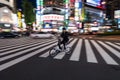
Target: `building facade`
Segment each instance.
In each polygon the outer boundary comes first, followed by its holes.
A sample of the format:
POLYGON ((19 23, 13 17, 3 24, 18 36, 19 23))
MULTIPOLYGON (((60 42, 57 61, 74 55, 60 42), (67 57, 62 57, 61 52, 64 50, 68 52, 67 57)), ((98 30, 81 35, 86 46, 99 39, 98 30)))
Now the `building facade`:
MULTIPOLYGON (((77 30, 85 27, 84 24, 89 23, 90 25, 99 26, 103 25, 104 15, 105 15, 104 10, 105 12, 104 6, 100 3, 104 0, 62 0, 61 3, 63 7, 62 9, 66 12, 63 15, 64 26, 67 26, 67 29, 71 31, 72 28, 72 32, 74 28, 76 32, 77 30)), ((43 19, 45 19, 41 17, 46 15, 44 14, 42 14, 43 9, 47 8, 47 7, 51 8, 49 7, 62 7, 60 6, 56 6, 57 3, 53 1, 55 0, 48 1, 49 0, 47 0, 37 0, 36 4, 37 6, 36 18, 38 25, 41 24, 41 25, 45 23, 41 20, 43 19)), ((48 21, 48 20, 52 23, 53 20, 51 20, 51 22, 48 18, 47 23, 48 21)), ((59 29, 59 25, 57 25, 58 28, 56 29, 59 29)), ((57 22, 53 22, 54 24, 57 22)), ((47 12, 50 10, 45 11, 47 12)), ((61 12, 60 10, 58 13, 61 12)), ((53 14, 52 17, 54 16, 53 14)), ((53 24, 52 27, 54 26, 53 24)), ((59 0, 56 0, 57 1, 59 0)))
POLYGON ((14 9, 15 5, 14 7, 14 0, 1 0, 0 3, 0 7, 2 7, 6 6, 10 8, 10 9, 14 9))
POLYGON ((13 23, 13 16, 15 8, 14 4, 14 0, 0 0, 0 23, 13 23))

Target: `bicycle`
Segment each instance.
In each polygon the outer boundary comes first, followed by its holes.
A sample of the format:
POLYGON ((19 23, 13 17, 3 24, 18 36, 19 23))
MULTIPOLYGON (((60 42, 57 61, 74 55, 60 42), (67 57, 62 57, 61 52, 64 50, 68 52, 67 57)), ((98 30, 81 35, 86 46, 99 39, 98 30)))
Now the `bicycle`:
MULTIPOLYGON (((69 54, 73 51, 70 50, 72 49, 69 45, 68 47, 68 43, 65 45, 66 49, 64 49, 63 43, 61 47, 63 49, 59 49, 59 47, 60 46, 56 45, 50 49, 49 54, 50 56, 54 56, 61 52, 66 52, 64 53, 69 54)), ((58 42, 60 42, 60 39, 58 39, 58 42)))

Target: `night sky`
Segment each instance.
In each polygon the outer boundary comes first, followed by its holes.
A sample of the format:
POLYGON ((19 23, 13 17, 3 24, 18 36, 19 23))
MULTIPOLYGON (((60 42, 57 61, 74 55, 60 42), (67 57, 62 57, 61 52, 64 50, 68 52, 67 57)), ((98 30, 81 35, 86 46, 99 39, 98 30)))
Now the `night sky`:
MULTIPOLYGON (((17 2, 17 9, 21 9, 21 1, 23 0, 16 0, 17 2)), ((36 7, 36 0, 27 0, 31 2, 32 2, 33 6, 36 7)))

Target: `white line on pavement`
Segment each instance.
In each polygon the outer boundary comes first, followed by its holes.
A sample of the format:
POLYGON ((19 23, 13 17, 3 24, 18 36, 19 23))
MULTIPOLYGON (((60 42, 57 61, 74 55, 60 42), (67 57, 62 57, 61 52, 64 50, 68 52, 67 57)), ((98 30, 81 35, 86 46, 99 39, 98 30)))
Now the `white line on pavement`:
MULTIPOLYGON (((13 54, 0 58, 0 62, 11 58, 25 53, 32 50, 36 49, 45 45, 48 44, 55 42, 56 41, 54 41, 41 45, 31 48, 18 52, 15 54, 13 54)), ((41 44, 44 43, 46 42, 42 42, 41 44)), ((27 47, 29 47, 28 45, 27 47)), ((16 50, 17 50, 17 49, 16 48, 16 50)), ((12 51, 11 50, 11 52, 12 52, 12 51)))
POLYGON ((87 41, 89 40, 85 40, 86 53, 87 55, 86 54, 87 58, 88 63, 89 62, 98 63, 98 62, 93 51, 89 42, 87 41))
MULTIPOLYGON (((8 62, 1 65, 0 66, 0 71, 1 71, 10 67, 16 64, 29 58, 37 54, 38 54, 43 51, 55 45, 55 43, 54 43, 50 45, 45 47, 46 48, 42 48, 34 52, 30 53, 26 55, 13 60, 8 62)), ((48 45, 46 44, 50 44, 48 43, 43 45, 43 46, 48 45)))
POLYGON ((70 58, 70 60, 75 61, 79 61, 80 55, 81 51, 80 53, 82 46, 82 40, 81 38, 78 42, 77 47, 76 45, 75 49, 72 54, 70 58))
POLYGON ((118 49, 119 50, 120 50, 120 46, 118 46, 110 42, 105 42, 108 44, 118 49))
POLYGON ((120 43, 116 43, 114 44, 120 45, 120 43))
POLYGON ((115 55, 120 58, 120 52, 116 50, 104 43, 100 41, 98 41, 99 43, 105 47, 115 55))
MULTIPOLYGON (((32 45, 38 44, 40 42, 32 42, 27 44, 24 43, 18 46, 17 45, 13 46, 8 46, 4 49, 0 50, 0 52, 12 49, 17 48, 21 49, 20 48, 22 47, 32 45), (10 48, 7 48, 8 47, 10 48)), ((2 55, 4 54, 0 54, 0 56, 2 55)), ((42 41, 41 42, 45 42, 43 41, 42 41)))
POLYGON ((120 65, 116 62, 115 61, 110 55, 107 54, 109 53, 105 52, 106 51, 95 42, 92 40, 91 41, 97 50, 103 58, 107 64, 118 65, 120 65))

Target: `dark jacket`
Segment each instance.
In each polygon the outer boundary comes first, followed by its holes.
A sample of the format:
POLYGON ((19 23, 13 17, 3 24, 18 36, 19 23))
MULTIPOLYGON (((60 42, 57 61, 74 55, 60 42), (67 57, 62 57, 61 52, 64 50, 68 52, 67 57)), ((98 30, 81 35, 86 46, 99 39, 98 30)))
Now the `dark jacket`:
POLYGON ((61 36, 63 39, 63 41, 67 42, 68 40, 69 42, 69 37, 68 39, 69 35, 68 32, 63 32, 62 31, 61 36))

